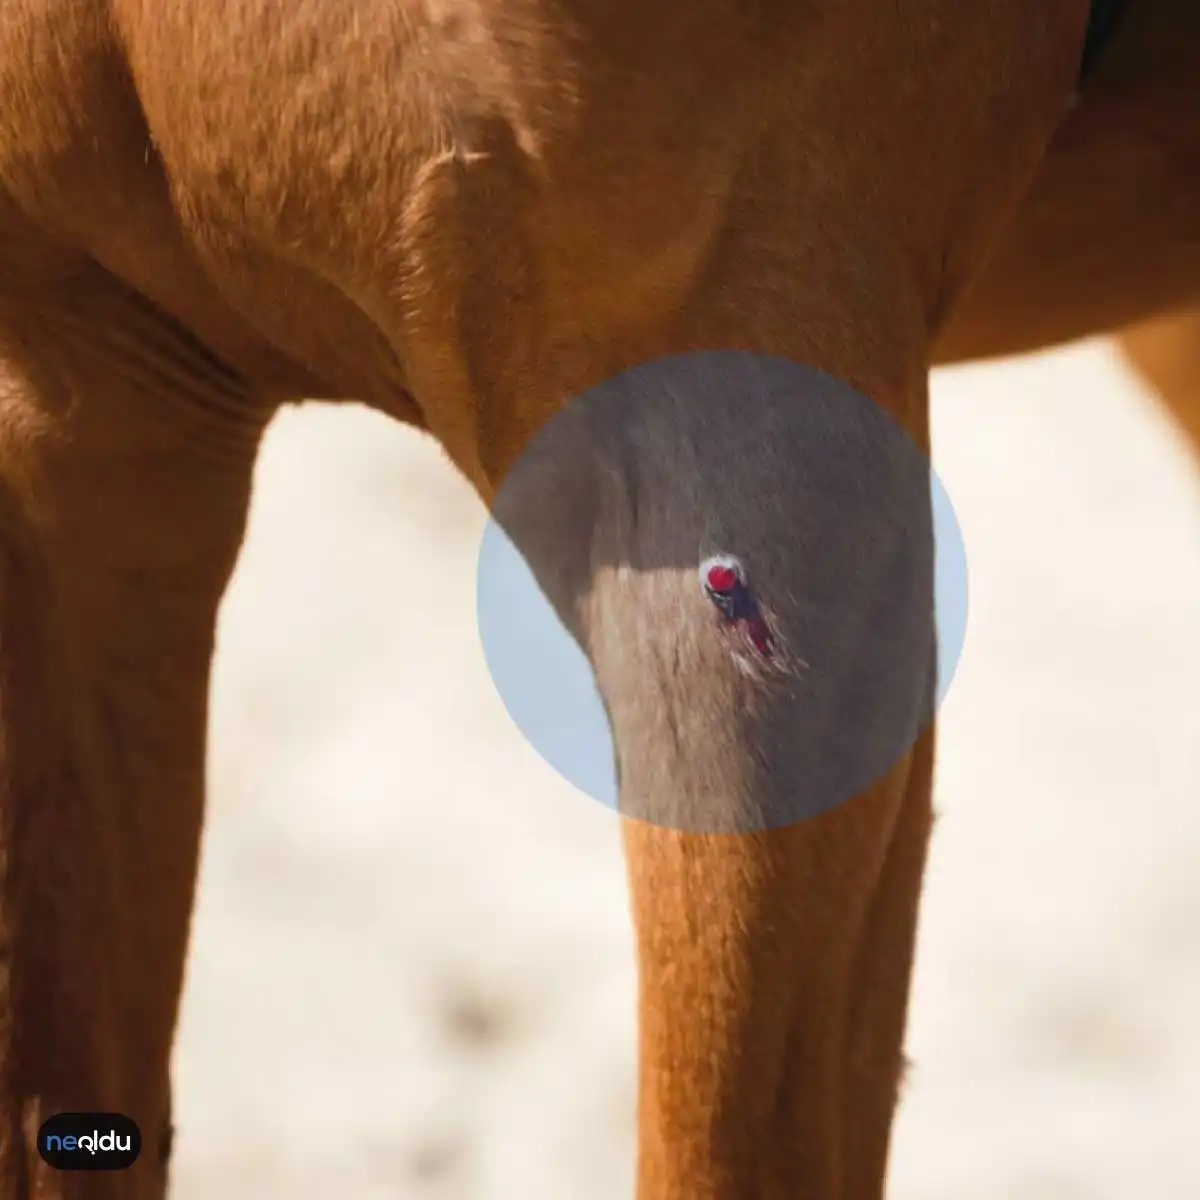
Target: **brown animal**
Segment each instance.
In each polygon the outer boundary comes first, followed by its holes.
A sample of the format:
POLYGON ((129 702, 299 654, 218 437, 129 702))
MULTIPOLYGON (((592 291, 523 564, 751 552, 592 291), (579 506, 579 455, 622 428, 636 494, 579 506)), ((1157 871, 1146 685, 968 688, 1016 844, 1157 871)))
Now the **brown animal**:
MULTIPOLYGON (((1200 86, 1200 12, 1190 0, 1131 0, 1075 101, 1088 0, 656 0, 3 0, 0 28, 0 1197, 162 1197, 170 1142, 169 1067, 202 821, 206 696, 215 610, 239 549, 256 446, 278 406, 307 397, 357 399, 431 432, 487 502, 534 432, 573 395, 625 368, 669 353, 735 346, 817 366, 869 395, 925 446, 930 362, 1005 352, 1136 325, 1128 344, 1194 438, 1200 434, 1200 86), (33 1149, 40 1119, 69 1109, 123 1111, 140 1123, 146 1149, 127 1173, 56 1174, 33 1149)), ((764 834, 705 835, 625 822, 640 964, 639 1200, 878 1200, 883 1189, 930 807, 933 736, 928 730, 878 785, 821 816, 764 834)), ((689 709, 696 664, 666 643, 678 630, 654 614, 697 569, 669 559, 660 588, 639 591, 640 629, 671 679, 641 677, 655 720, 682 723, 711 753, 661 769, 652 738, 618 746, 625 770, 681 794, 700 784, 746 793, 802 790, 804 779, 751 770, 748 744, 727 736, 728 699, 689 709)), ((634 620, 629 594, 590 577, 587 554, 541 564, 548 584, 590 598, 585 647, 605 688, 633 688, 619 647, 593 630, 634 620)), ((760 539, 786 540, 776 507, 747 511, 754 461, 729 465, 719 496, 657 459, 648 504, 686 488, 760 539)), ((765 705, 760 736, 772 750, 801 715, 765 705)), ((597 512, 568 530, 573 544, 621 538, 597 512)), ((799 591, 784 556, 764 587, 799 591)), ((711 398, 697 398, 694 436, 703 440, 711 398)), ((887 574, 866 573, 863 600, 888 587, 887 574)), ((668 552, 682 534, 666 516, 657 535, 668 552)), ((634 468, 655 452, 631 439, 634 468)))

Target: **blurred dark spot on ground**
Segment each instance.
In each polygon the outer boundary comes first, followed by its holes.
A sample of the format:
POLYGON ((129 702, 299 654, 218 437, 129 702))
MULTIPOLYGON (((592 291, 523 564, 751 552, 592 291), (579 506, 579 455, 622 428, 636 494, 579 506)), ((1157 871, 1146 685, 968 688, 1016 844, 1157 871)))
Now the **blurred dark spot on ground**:
POLYGON ((441 990, 438 1018, 446 1037, 453 1043, 465 1050, 482 1053, 493 1049, 512 1036, 516 1023, 515 1015, 510 1004, 501 997, 490 995, 470 985, 456 981, 445 985, 441 990))
POLYGON ((432 1141, 414 1149, 408 1159, 408 1172, 414 1180, 424 1183, 433 1183, 444 1179, 457 1171, 463 1162, 465 1157, 461 1143, 455 1139, 446 1138, 436 1141, 432 1141))

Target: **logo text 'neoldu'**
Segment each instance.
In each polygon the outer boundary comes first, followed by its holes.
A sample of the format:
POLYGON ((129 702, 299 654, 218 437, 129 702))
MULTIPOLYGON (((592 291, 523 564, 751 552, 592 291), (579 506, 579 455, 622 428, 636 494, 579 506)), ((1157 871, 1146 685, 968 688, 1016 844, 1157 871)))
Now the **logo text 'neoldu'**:
POLYGON ((84 1113, 70 1112, 55 1114, 43 1123, 38 1134, 38 1150, 43 1160, 53 1168, 65 1171, 105 1171, 126 1169, 135 1162, 141 1150, 141 1135, 135 1121, 119 1113, 84 1113))

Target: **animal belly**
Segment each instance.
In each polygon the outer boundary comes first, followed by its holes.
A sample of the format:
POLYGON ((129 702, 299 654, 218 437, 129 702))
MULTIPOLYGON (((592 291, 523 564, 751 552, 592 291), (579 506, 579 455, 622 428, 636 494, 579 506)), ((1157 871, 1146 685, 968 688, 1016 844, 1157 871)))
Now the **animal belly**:
POLYGON ((1124 326, 1156 313, 1186 307, 1200 299, 1200 91, 1196 65, 1200 60, 1200 11, 1188 0, 1133 0, 1079 100, 1052 142, 1039 175, 980 276, 951 315, 937 345, 937 360, 943 362, 1025 351, 1124 326))

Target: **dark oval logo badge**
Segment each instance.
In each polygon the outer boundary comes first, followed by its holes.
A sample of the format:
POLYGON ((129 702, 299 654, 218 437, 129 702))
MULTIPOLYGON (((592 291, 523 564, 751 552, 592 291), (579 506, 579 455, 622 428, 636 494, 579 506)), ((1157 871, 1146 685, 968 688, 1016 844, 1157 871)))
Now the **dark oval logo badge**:
POLYGON ((135 1122, 127 1116, 117 1113, 70 1113, 58 1113, 43 1122, 38 1134, 38 1150, 43 1160, 51 1167, 65 1171, 108 1171, 128 1168, 137 1160, 141 1147, 141 1134, 135 1122))

